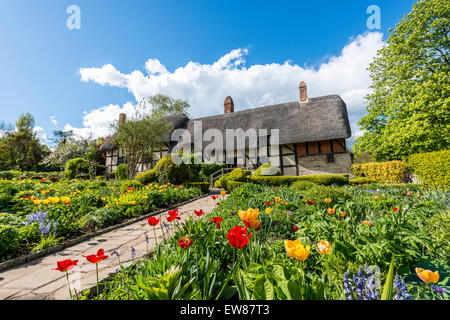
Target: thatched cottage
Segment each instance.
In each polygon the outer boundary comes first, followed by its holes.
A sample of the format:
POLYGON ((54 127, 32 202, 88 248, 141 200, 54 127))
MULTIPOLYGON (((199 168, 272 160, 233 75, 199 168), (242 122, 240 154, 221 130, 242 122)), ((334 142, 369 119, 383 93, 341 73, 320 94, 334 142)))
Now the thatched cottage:
MULTIPOLYGON (((278 157, 280 169, 283 175, 325 174, 336 173, 349 173, 351 164, 351 158, 346 146, 345 139, 350 137, 351 133, 346 106, 343 100, 337 95, 308 98, 306 84, 302 81, 299 86, 299 100, 295 101, 234 112, 234 103, 231 97, 226 98, 224 104, 224 114, 194 119, 190 119, 184 115, 178 115, 166 118, 172 123, 173 129, 185 129, 193 135, 195 122, 201 121, 203 133, 209 129, 219 129, 225 137, 225 129, 265 129, 269 132, 273 129, 279 129, 279 145, 276 149, 268 148, 271 157, 278 157)), ((121 151, 108 139, 101 145, 100 150, 106 152, 106 165, 111 171, 115 170, 118 164, 125 162, 125 158, 121 151)), ((177 145, 178 141, 171 141, 169 137, 159 151, 144 161, 138 168, 138 173, 151 169, 160 158, 168 153, 177 145)), ((227 159, 228 166, 255 168, 261 164, 260 159, 249 158, 247 148, 245 154, 245 163, 238 163, 237 159, 227 159)), ((258 137, 258 147, 270 145, 270 137, 258 137)), ((119 121, 125 121, 125 115, 121 114, 119 121)), ((197 152, 202 150, 196 150, 192 144, 192 150, 197 152)), ((237 155, 236 149, 233 154, 237 155)))

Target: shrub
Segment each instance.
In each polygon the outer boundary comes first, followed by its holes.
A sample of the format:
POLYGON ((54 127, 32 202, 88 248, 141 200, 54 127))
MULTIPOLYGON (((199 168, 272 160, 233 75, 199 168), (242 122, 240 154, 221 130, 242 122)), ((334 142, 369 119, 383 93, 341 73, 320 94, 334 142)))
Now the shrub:
POLYGON ((226 184, 226 189, 231 192, 232 191, 237 188, 245 184, 247 184, 247 182, 242 182, 238 181, 228 180, 226 184))
POLYGON ((272 165, 271 163, 265 163, 256 169, 252 176, 254 177, 263 176, 280 176, 281 174, 280 170, 272 165), (261 170, 263 174, 261 174, 261 170))
POLYGON ((376 183, 376 181, 375 180, 363 177, 357 177, 353 179, 348 182, 352 185, 356 185, 367 184, 376 183))
POLYGON ((64 176, 69 179, 75 179, 78 173, 79 169, 80 169, 88 162, 84 159, 82 158, 75 158, 66 162, 65 167, 64 176))
POLYGON ((223 176, 223 178, 220 183, 222 188, 223 188, 230 191, 230 186, 227 184, 231 181, 238 182, 246 182, 247 180, 247 176, 251 176, 251 171, 249 170, 243 170, 240 168, 236 168, 229 173, 223 176))
POLYGON ((223 188, 223 181, 225 181, 229 176, 231 172, 227 173, 222 176, 216 181, 215 181, 214 185, 219 188, 223 188))
POLYGON ((360 177, 364 177, 381 183, 401 183, 405 180, 407 164, 403 162, 394 160, 396 161, 380 162, 373 162, 361 164, 353 164, 351 168, 353 174, 360 177))
POLYGON ((189 173, 186 167, 186 164, 182 163, 177 166, 172 160, 170 154, 160 159, 157 163, 154 169, 157 180, 160 183, 165 183, 169 182, 175 184, 181 184, 189 180, 189 173))
POLYGON ((115 172, 116 172, 116 176, 118 179, 119 180, 125 180, 127 177, 126 173, 127 169, 127 165, 125 164, 119 164, 115 172))
POLYGON ((207 193, 209 192, 209 188, 210 184, 209 182, 190 182, 185 185, 189 187, 199 188, 202 192, 203 193, 207 193))
POLYGON ((140 181, 136 180, 126 180, 121 183, 121 189, 123 192, 127 190, 127 188, 141 189, 142 188, 142 184, 140 181))
POLYGON ((199 178, 203 181, 210 181, 210 175, 220 170, 221 169, 226 167, 226 164, 213 163, 209 164, 210 163, 203 163, 205 164, 201 164, 201 168, 199 172, 199 178))
POLYGON ((303 191, 314 187, 318 185, 318 184, 315 183, 310 181, 297 181, 293 183, 290 188, 295 191, 303 191))
POLYGON ((420 154, 414 154, 409 157, 408 166, 419 178, 424 185, 431 188, 450 189, 450 150, 444 150, 440 151, 420 154))
POLYGON ((334 185, 332 184, 341 185, 345 185, 349 183, 348 176, 347 174, 343 174, 339 175, 335 174, 333 175, 316 175, 294 176, 268 176, 252 177, 251 180, 256 183, 264 185, 272 186, 289 185, 297 181, 308 181, 323 185, 334 185))
POLYGON ((309 189, 308 189, 303 192, 304 197, 309 200, 316 202, 323 202, 325 198, 329 198, 333 201, 329 205, 335 204, 337 201, 342 203, 350 199, 351 197, 350 193, 342 188, 329 186, 318 185, 314 187, 309 189))
POLYGON ((107 167, 104 165, 98 165, 96 169, 96 175, 99 176, 104 176, 107 170, 107 167))
POLYGON ((135 179, 139 181, 144 185, 155 182, 157 181, 156 172, 154 169, 151 169, 151 170, 143 172, 137 175, 135 179))
POLYGON ((10 180, 14 178, 19 178, 17 177, 21 176, 21 172, 19 171, 14 170, 11 170, 7 171, 0 171, 0 179, 5 179, 10 180))
POLYGON ((4 225, 0 225, 0 257, 4 256, 19 245, 20 239, 20 234, 17 228, 16 228, 12 226, 4 225))

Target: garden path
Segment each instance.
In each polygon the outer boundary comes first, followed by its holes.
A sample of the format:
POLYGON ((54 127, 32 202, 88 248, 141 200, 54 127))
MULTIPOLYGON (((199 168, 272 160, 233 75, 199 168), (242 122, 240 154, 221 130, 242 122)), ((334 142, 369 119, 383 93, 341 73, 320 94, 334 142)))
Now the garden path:
MULTIPOLYGON (((78 291, 92 287, 96 282, 96 270, 95 265, 87 261, 82 255, 96 254, 98 249, 103 248, 109 257, 105 260, 99 263, 99 282, 118 270, 119 264, 117 255, 111 256, 112 251, 117 251, 120 255, 122 266, 133 263, 131 248, 135 250, 135 260, 143 256, 150 250, 156 246, 153 228, 149 226, 146 220, 142 220, 100 235, 52 254, 36 259, 24 264, 0 272, 0 300, 17 300, 68 299, 69 295, 65 273, 50 269, 56 268, 56 262, 65 259, 79 260, 77 266, 69 272, 70 286, 78 291), (145 237, 146 232, 149 243, 147 244, 145 237)), ((194 210, 202 209, 206 212, 210 212, 220 200, 213 200, 209 195, 177 207, 181 221, 185 220, 189 215, 196 219, 199 218, 194 214, 194 210)), ((156 235, 159 242, 163 239, 163 235, 159 227, 156 235)))

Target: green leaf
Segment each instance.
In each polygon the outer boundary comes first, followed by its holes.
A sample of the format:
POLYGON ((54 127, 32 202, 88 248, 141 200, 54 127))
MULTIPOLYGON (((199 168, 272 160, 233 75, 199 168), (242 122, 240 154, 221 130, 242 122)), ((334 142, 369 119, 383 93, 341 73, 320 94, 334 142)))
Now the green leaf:
POLYGON ((392 300, 393 296, 393 290, 394 270, 394 256, 392 256, 391 264, 390 265, 388 275, 387 275, 385 284, 384 285, 381 300, 392 300))

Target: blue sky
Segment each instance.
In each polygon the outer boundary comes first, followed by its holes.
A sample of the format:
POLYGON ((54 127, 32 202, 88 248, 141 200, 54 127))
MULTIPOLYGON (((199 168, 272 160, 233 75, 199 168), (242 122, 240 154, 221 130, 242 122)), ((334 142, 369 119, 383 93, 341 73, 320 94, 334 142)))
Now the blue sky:
POLYGON ((237 110, 295 98, 299 79, 312 82, 307 88, 312 95, 338 93, 346 100, 351 116, 353 132, 358 131, 354 123, 363 114, 361 97, 368 89, 367 74, 361 74, 361 81, 351 82, 359 77, 349 73, 339 77, 349 69, 341 60, 360 62, 360 67, 351 72, 363 72, 368 62, 362 57, 374 53, 388 33, 405 14, 410 13, 414 0, 298 1, 84 1, 80 0, 62 1, 1 0, 0 5, 0 121, 14 123, 21 113, 30 112, 35 116, 37 124, 49 139, 54 129, 73 128, 82 136, 90 132, 99 135, 104 134, 105 121, 98 121, 122 111, 129 112, 133 104, 144 96, 160 92, 188 100, 191 104, 191 116, 202 116, 222 112, 225 95, 234 97, 237 110), (69 30, 66 26, 66 8, 73 3, 81 8, 81 30, 69 30), (381 8, 381 30, 368 30, 366 8, 373 3, 381 8), (340 81, 346 83, 346 87, 333 86, 340 81), (151 58, 149 68, 144 67, 151 58))

